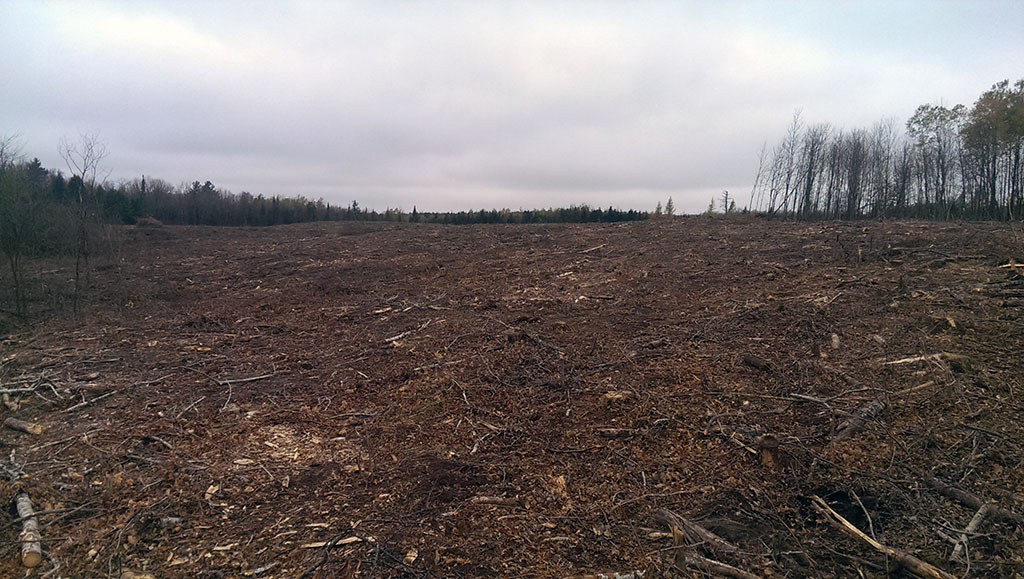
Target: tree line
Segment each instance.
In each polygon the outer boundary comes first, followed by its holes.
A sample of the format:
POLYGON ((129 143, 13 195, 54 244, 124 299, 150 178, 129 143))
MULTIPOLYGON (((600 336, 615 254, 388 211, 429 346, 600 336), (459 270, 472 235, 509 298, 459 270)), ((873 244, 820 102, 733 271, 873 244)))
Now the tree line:
POLYGON ((447 224, 508 223, 612 222, 648 219, 648 212, 576 205, 571 207, 513 211, 509 209, 449 212, 422 212, 388 208, 383 211, 363 208, 355 201, 344 207, 302 197, 263 196, 218 189, 211 181, 194 181, 176 187, 161 179, 141 177, 112 184, 101 177, 102 163, 107 155, 106 147, 96 135, 83 135, 77 140, 62 139, 59 149, 68 171, 47 168, 36 158, 26 159, 15 136, 0 136, 0 290, 0 314, 21 318, 27 317, 30 288, 41 288, 38 276, 26 278, 27 263, 38 258, 72 259, 73 287, 69 290, 43 292, 61 303, 52 304, 58 309, 68 301, 77 312, 93 256, 116 247, 118 226, 135 224, 152 225, 268 226, 313 221, 384 221, 447 224))
MULTIPOLYGON (((649 218, 648 211, 593 208, 586 204, 560 208, 522 210, 498 209, 450 212, 420 212, 414 207, 410 213, 397 208, 388 208, 383 211, 361 207, 356 200, 345 206, 332 205, 320 199, 314 201, 302 196, 291 197, 255 195, 246 191, 239 193, 219 189, 209 181, 174 186, 164 180, 144 177, 124 181, 119 184, 86 182, 76 175, 66 179, 62 171, 43 168, 38 159, 26 161, 10 155, 14 140, 7 138, 7 161, 0 166, 0 184, 7 183, 0 197, 4 207, 31 209, 34 214, 44 205, 51 209, 66 208, 81 200, 101 220, 109 223, 134 224, 140 219, 155 220, 169 225, 265 226, 317 221, 383 221, 448 224, 511 223, 574 223, 635 221, 649 218)), ((21 225, 24 219, 14 218, 21 225)))
POLYGON ((864 217, 881 217, 939 219, 1020 219, 1024 204, 1024 78, 1011 85, 1006 79, 983 93, 972 107, 921 104, 902 128, 893 119, 882 120, 869 129, 844 130, 826 123, 806 124, 797 112, 783 139, 770 151, 763 147, 751 201, 754 208, 773 215, 810 219, 854 219, 864 217))

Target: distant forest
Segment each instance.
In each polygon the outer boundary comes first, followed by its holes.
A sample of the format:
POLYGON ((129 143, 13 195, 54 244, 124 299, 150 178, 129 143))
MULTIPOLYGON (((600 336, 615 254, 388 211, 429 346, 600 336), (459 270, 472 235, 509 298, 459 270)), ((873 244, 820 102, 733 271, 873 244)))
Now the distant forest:
MULTIPOLYGON (((448 224, 499 223, 612 222, 648 219, 649 214, 644 211, 594 208, 584 205, 561 208, 512 211, 508 209, 450 212, 420 212, 414 207, 411 212, 389 208, 382 212, 363 208, 354 200, 347 206, 334 206, 321 200, 313 201, 303 197, 265 196, 219 190, 213 183, 196 181, 176 187, 160 179, 142 177, 112 185, 101 178, 107 153, 105 145, 94 135, 83 135, 77 140, 62 140, 59 149, 69 173, 44 167, 38 159, 25 160, 16 137, 0 137, 0 314, 22 318, 29 314, 29 304, 44 294, 56 310, 68 302, 76 312, 86 292, 91 267, 90 258, 117 250, 117 224, 149 225, 265 226, 316 221, 381 221, 448 224), (37 258, 67 259, 72 263, 73 285, 68 291, 47 287, 40 277, 30 275, 29 261, 39 264, 37 258)), ((654 216, 670 214, 671 199, 664 214, 660 205, 654 216)))
MULTIPOLYGON (((410 213, 394 207, 381 211, 361 207, 356 200, 345 206, 332 205, 320 199, 315 201, 301 196, 293 197, 254 195, 248 192, 235 193, 219 189, 209 180, 176 187, 161 179, 141 177, 116 184, 96 182, 72 165, 72 175, 67 178, 62 171, 44 168, 38 159, 26 161, 16 155, 14 139, 9 138, 0 145, 0 207, 20 207, 19 214, 66 213, 69 207, 76 206, 108 223, 134 224, 141 219, 172 225, 265 226, 316 221, 394 221, 451 224, 496 223, 610 222, 644 220, 650 216, 645 211, 594 208, 584 205, 561 208, 521 210, 499 209, 451 212, 420 212, 414 207, 410 213)), ((79 149, 101 150, 103 145, 91 137, 84 137, 84 143, 74 144, 79 149)))
POLYGON ((869 129, 846 130, 824 123, 806 125, 796 114, 786 134, 772 151, 763 148, 751 206, 770 215, 808 219, 853 219, 865 217, 1002 220, 1020 219, 1024 204, 1024 79, 1012 84, 1003 80, 981 95, 972 107, 927 104, 919 106, 902 130, 893 120, 883 120, 869 129))

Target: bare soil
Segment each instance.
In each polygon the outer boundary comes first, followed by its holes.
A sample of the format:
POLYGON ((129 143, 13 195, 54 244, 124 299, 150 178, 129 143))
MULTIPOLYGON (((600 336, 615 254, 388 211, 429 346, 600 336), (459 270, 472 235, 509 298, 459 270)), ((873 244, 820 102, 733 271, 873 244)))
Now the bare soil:
MULTIPOLYGON (((959 576, 1023 576, 1024 530, 1011 521, 988 518, 967 544, 968 563, 949 560, 954 543, 976 511, 926 485, 928 474, 1014 513, 1024 513, 1024 317, 1024 268, 1000 267, 1024 261, 1024 240, 1007 224, 942 224, 915 222, 785 223, 723 218, 686 218, 616 225, 440 226, 329 223, 254 229, 163 227, 125 229, 117 260, 96 269, 89 313, 25 328, 0 345, 2 389, 22 389, 0 413, 44 425, 42 436, 2 429, 5 505, 23 488, 37 505, 47 558, 30 576, 115 577, 562 577, 582 574, 645 571, 647 576, 703 576, 684 559, 693 552, 764 577, 900 576, 898 563, 834 528, 814 506, 815 495, 874 539, 959 576), (740 549, 726 554, 689 541, 654 520, 660 508, 697 522, 740 549), (858 430, 836 437, 858 412, 879 400, 885 407, 858 430), (766 434, 781 444, 769 460, 758 449, 766 434)), ((16 514, 0 529, 0 576, 20 576, 16 514)))

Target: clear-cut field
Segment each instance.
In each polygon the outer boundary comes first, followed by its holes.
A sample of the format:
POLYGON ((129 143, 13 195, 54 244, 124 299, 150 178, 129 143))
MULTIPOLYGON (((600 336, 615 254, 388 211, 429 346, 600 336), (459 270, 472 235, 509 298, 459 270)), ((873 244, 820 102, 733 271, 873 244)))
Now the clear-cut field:
MULTIPOLYGON (((89 314, 27 328, 3 340, 2 388, 38 387, 9 414, 47 427, 40 436, 4 429, 5 470, 23 477, 2 487, 5 499, 23 487, 37 504, 49 559, 38 569, 76 577, 122 577, 126 570, 163 577, 568 576, 595 572, 668 571, 691 551, 762 576, 883 576, 892 560, 829 525, 812 500, 815 495, 877 540, 961 576, 969 567, 949 560, 954 541, 976 512, 925 484, 928 473, 1015 513, 1024 513, 1022 394, 1024 390, 1024 268, 1000 267, 1024 260, 1024 241, 1009 225, 903 222, 781 223, 758 220, 688 218, 616 225, 476 226, 451 227, 386 224, 318 224, 252 229, 162 227, 127 229, 118 264, 97 268, 89 314), (662 508, 699 523, 744 551, 741 555, 694 547, 654 520, 662 508), (835 438, 860 411, 880 401, 885 407, 842 441, 835 438), (781 443, 770 461, 758 450, 765 434, 781 443)), ((1024 573, 1024 534, 1014 523, 990 518, 968 546, 971 575, 1004 576, 1024 573)), ((2 530, 7 555, 0 572, 16 574, 17 524, 2 530)))

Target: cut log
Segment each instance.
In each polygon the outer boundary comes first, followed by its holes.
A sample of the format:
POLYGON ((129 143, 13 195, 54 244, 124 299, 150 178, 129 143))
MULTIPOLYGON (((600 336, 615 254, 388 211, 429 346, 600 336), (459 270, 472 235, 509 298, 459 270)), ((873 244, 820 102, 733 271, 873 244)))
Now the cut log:
POLYGON ((3 425, 8 428, 35 435, 41 435, 44 429, 41 425, 35 424, 11 417, 7 417, 4 422, 3 425))
POLYGON ((850 438, 860 430, 871 419, 882 413, 888 406, 888 402, 887 397, 883 396, 873 401, 859 410, 849 419, 841 424, 831 442, 836 443, 844 441, 850 438))
POLYGON ((746 352, 742 357, 742 362, 747 365, 764 372, 771 371, 772 367, 770 362, 758 356, 746 352))
MULTIPOLYGON (((968 507, 979 510, 986 502, 976 495, 950 485, 936 478, 929 473, 923 477, 926 484, 949 498, 955 500, 968 507)), ((988 515, 997 520, 1014 524, 1024 529, 1024 517, 1012 511, 994 505, 988 511, 988 515)))
POLYGON ((17 512, 22 521, 22 530, 19 538, 21 543, 22 563, 25 567, 36 567, 42 562, 41 538, 32 503, 27 493, 21 492, 16 499, 16 506, 17 512))
POLYGON ((832 526, 844 533, 867 543, 875 549, 889 557, 893 558, 910 571, 922 577, 934 579, 956 579, 956 577, 908 553, 882 544, 874 540, 836 512, 822 499, 817 496, 811 496, 813 504, 832 526))

